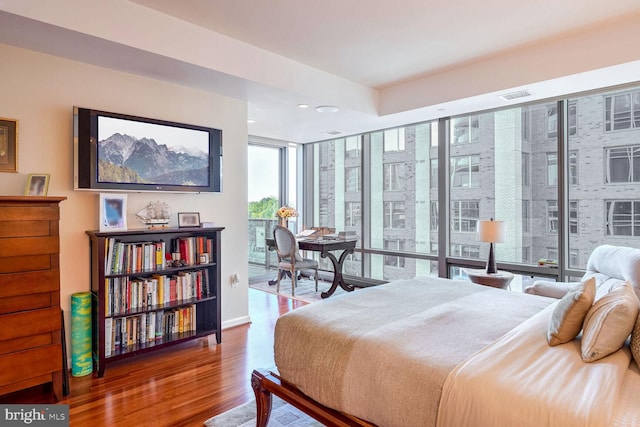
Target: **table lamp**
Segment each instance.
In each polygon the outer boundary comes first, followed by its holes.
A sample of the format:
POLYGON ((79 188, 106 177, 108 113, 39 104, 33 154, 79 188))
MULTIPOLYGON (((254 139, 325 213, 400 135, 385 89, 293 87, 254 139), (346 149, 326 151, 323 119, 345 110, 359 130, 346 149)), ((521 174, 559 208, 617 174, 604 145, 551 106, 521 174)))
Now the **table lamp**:
POLYGON ((504 221, 494 221, 492 217, 490 220, 483 220, 479 221, 478 232, 479 240, 482 242, 486 242, 490 243, 489 257, 487 262, 486 271, 487 274, 493 274, 497 273, 497 269, 493 249, 493 243, 505 242, 506 238, 506 225, 504 221))

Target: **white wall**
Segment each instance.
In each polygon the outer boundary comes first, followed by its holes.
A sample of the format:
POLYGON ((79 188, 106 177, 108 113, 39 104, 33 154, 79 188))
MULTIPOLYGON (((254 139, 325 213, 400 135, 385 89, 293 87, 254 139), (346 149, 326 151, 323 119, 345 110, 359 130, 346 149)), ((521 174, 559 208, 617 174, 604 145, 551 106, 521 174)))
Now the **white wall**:
POLYGON ((226 227, 222 234, 222 316, 225 327, 248 322, 247 216, 247 107, 245 102, 222 96, 0 44, 0 117, 19 119, 18 173, 0 173, 0 195, 23 195, 27 173, 51 173, 48 195, 68 197, 61 205, 60 238, 61 304, 66 316, 67 336, 70 336, 70 294, 90 290, 89 241, 84 231, 98 229, 98 193, 73 191, 73 173, 72 106, 78 106, 223 129, 223 193, 213 194, 130 193, 128 197, 128 225, 130 229, 144 227, 133 215, 150 201, 166 201, 172 209, 172 225, 177 225, 177 211, 199 212, 202 221, 215 221, 217 225, 226 227), (231 288, 229 278, 234 273, 238 273, 241 281, 238 287, 231 288))

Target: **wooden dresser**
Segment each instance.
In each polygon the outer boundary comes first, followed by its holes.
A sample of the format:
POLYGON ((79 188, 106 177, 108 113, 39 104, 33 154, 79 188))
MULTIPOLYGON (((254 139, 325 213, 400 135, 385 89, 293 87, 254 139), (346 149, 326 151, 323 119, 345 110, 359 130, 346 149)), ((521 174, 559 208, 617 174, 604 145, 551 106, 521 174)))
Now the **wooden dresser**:
POLYGON ((63 362, 62 357, 59 259, 59 203, 67 198, 59 197, 0 196, 0 395, 52 381, 56 401, 62 398, 63 362))

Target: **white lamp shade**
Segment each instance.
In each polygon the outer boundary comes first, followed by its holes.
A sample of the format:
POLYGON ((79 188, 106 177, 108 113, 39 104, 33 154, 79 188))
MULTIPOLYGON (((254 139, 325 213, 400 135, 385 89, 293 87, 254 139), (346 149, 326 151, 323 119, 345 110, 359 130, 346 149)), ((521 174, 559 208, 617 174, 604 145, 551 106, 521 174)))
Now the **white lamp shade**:
POLYGON ((496 243, 505 242, 506 238, 506 224, 504 221, 484 220, 479 221, 478 231, 479 241, 484 242, 496 243))

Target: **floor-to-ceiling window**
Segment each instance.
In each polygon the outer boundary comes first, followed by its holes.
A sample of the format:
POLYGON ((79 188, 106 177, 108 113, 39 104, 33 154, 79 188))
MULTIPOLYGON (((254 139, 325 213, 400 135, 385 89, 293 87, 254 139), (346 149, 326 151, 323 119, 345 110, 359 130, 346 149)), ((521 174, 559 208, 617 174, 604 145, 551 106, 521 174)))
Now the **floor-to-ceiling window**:
MULTIPOLYGON (((312 159, 313 209, 307 217, 311 222, 307 227, 313 226, 334 228, 338 231, 348 231, 361 238, 362 216, 362 136, 358 135, 310 145, 310 155, 312 159)), ((361 255, 359 252, 349 256, 343 267, 344 274, 361 276, 361 255)), ((332 270, 328 260, 319 258, 318 254, 309 254, 319 259, 321 269, 332 270)))
POLYGON ((585 269, 590 254, 595 247, 601 244, 607 244, 636 247, 640 246, 640 87, 573 98, 569 101, 577 113, 575 132, 568 137, 568 148, 573 155, 569 167, 575 176, 569 181, 568 191, 571 202, 569 217, 569 268, 585 269))
POLYGON ((515 290, 539 276, 563 280, 580 276, 593 249, 603 243, 630 246, 640 246, 640 88, 628 89, 520 105, 489 112, 481 112, 311 144, 307 148, 313 196, 307 198, 313 207, 313 224, 355 231, 359 239, 357 253, 349 260, 346 273, 367 278, 388 280, 437 273, 438 261, 450 277, 464 277, 463 267, 481 268, 487 260, 489 244, 477 241, 478 221, 491 218, 504 221, 507 227, 506 241, 495 245, 496 258, 501 267, 516 273, 515 290))
POLYGON ((312 185, 314 197, 310 199, 314 207, 312 217, 313 225, 335 228, 340 231, 352 231, 359 239, 357 250, 345 263, 344 270, 346 274, 382 280, 413 277, 417 275, 437 274, 436 262, 416 255, 437 255, 437 247, 430 243, 437 238, 437 140, 437 127, 428 122, 364 135, 354 136, 313 144, 307 149, 312 161, 312 185), (384 254, 393 251, 393 257, 384 254))
MULTIPOLYGON (((273 227, 277 222, 275 215, 276 209, 285 204, 300 209, 297 205, 298 171, 298 145, 271 146, 267 145, 249 144, 248 151, 248 222, 249 276, 257 276, 265 274, 271 267, 276 265, 276 253, 268 251, 265 242, 265 238, 270 235, 273 227)), ((292 218, 289 227, 295 231, 297 227, 297 218, 292 218)))
MULTIPOLYGON (((449 253, 452 258, 478 259, 484 261, 488 258, 489 244, 477 241, 478 221, 493 219, 505 222, 506 228, 506 242, 494 244, 496 261, 513 264, 536 265, 540 259, 547 259, 558 247, 558 228, 557 107, 555 103, 524 106, 450 119, 450 179, 449 194, 450 202, 449 253)), ((464 276, 460 268, 454 259, 450 273, 452 277, 464 276)))

